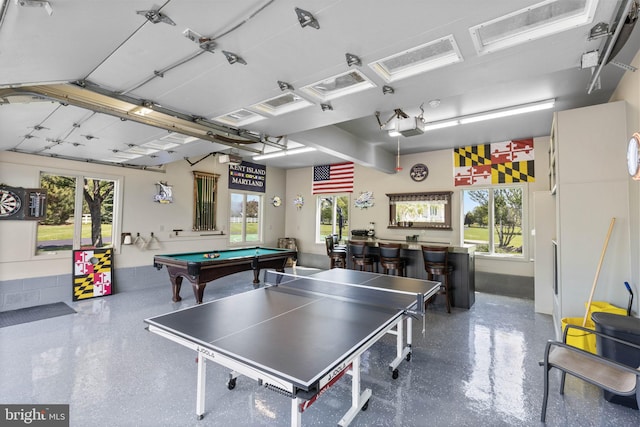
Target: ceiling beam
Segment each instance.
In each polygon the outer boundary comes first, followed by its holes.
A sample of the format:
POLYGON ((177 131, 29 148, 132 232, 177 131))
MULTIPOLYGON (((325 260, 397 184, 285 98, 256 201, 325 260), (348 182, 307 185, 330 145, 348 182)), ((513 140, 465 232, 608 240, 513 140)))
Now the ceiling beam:
POLYGON ((111 93, 100 92, 73 84, 56 84, 50 85, 23 86, 14 88, 0 89, 0 99, 9 99, 13 96, 18 96, 22 98, 26 95, 34 95, 62 103, 113 116, 118 117, 122 120, 128 120, 192 137, 259 154, 262 146, 253 149, 250 145, 260 142, 260 136, 253 136, 243 132, 242 136, 238 136, 242 131, 211 123, 202 118, 198 118, 169 110, 150 102, 111 93))
POLYGON ((335 126, 324 127, 290 135, 289 138, 304 145, 313 147, 322 152, 368 167, 376 169, 382 172, 391 174, 396 172, 395 156, 380 147, 363 142, 352 134, 335 126))

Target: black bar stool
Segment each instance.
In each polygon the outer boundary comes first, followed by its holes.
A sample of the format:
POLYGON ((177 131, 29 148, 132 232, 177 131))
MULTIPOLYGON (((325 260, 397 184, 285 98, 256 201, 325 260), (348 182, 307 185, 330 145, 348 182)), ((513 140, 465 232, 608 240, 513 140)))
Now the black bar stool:
MULTIPOLYGON (((422 246, 422 250, 425 268, 428 280, 434 280, 434 277, 442 277, 443 281, 437 294, 435 295, 445 295, 446 301, 447 312, 451 313, 450 284, 450 277, 454 267, 448 263, 448 247, 422 246)), ((425 302, 425 310, 429 301, 429 300, 425 302)))
POLYGON ((333 236, 327 236, 325 239, 327 254, 330 259, 330 268, 332 269, 337 267, 342 268, 346 268, 346 251, 337 249, 334 246, 334 240, 333 236))
POLYGON ((373 258, 366 253, 367 249, 366 243, 362 241, 349 241, 349 250, 354 270, 356 269, 362 271, 369 271, 373 272, 373 258))
POLYGON ((395 275, 405 277, 405 260, 400 256, 401 246, 400 244, 392 243, 379 243, 380 255, 380 263, 384 274, 389 274, 390 271, 395 271, 395 275))

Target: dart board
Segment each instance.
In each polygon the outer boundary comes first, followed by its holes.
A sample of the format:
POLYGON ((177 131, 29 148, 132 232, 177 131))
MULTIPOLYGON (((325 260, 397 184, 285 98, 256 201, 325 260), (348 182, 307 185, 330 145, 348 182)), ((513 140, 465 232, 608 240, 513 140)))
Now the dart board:
POLYGON ((47 190, 40 188, 28 188, 4 186, 0 185, 0 220, 42 220, 46 218, 47 195, 47 190))
POLYGON ((18 194, 12 191, 5 188, 0 188, 0 217, 9 217, 14 215, 19 212, 22 205, 22 201, 18 194))

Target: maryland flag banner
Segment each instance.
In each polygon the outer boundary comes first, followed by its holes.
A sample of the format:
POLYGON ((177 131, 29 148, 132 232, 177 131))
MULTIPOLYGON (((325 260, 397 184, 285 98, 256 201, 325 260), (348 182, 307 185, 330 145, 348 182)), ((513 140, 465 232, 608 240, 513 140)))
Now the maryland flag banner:
POLYGON ((97 248, 93 249, 73 250, 73 301, 104 296, 112 294, 112 248, 97 248))
POLYGON ((532 139, 517 140, 457 148, 453 150, 454 164, 454 186, 480 186, 494 184, 524 182, 535 182, 534 165, 534 144, 532 139))

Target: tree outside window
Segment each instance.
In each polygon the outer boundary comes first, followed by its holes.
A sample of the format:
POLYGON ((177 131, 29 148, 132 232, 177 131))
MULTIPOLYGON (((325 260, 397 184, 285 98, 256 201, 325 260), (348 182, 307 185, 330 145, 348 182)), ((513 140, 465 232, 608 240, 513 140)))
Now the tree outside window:
POLYGON ((476 252, 494 255, 523 257, 525 241, 523 237, 523 200, 524 190, 522 186, 517 187, 504 187, 487 189, 469 190, 463 190, 464 238, 464 243, 476 244, 476 252))
POLYGON ((78 175, 62 175, 46 173, 41 173, 40 186, 46 189, 48 194, 47 217, 38 223, 37 234, 36 253, 41 254, 49 252, 63 251, 88 247, 100 248, 113 246, 114 227, 115 198, 117 187, 117 180, 90 177, 78 175))

